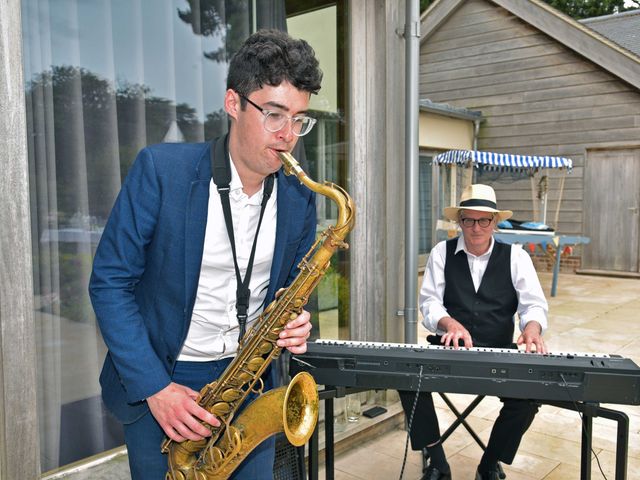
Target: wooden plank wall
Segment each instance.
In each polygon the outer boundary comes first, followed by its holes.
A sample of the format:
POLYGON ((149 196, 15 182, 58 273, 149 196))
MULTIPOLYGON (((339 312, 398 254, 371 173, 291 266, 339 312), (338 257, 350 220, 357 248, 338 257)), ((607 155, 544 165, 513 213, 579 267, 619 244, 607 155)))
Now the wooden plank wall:
MULTIPOLYGON (((558 230, 567 234, 582 234, 583 166, 585 151, 589 148, 635 145, 640 144, 640 92, 493 3, 482 0, 468 0, 421 45, 420 60, 420 98, 481 111, 485 119, 480 128, 478 148, 482 150, 525 154, 566 156, 574 161, 574 171, 566 177, 562 198, 558 230)), ((510 183, 494 183, 500 205, 514 210, 514 219, 533 219, 530 181, 525 179, 510 183)), ((554 219, 559 194, 558 171, 549 175, 548 224, 554 219)))
POLYGON ((36 392, 38 384, 34 313, 28 174, 26 115, 22 66, 21 9, 19 0, 0 1, 0 132, 0 167, 3 175, 0 181, 0 408, 0 479, 40 479, 39 427, 36 392))

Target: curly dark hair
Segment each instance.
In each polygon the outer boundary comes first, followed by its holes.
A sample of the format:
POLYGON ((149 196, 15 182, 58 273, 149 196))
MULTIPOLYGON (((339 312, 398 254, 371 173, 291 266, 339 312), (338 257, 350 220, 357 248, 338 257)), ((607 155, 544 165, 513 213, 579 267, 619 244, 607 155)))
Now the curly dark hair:
POLYGON ((265 85, 276 86, 280 85, 283 81, 287 81, 299 90, 317 94, 321 86, 322 74, 313 49, 305 40, 291 38, 287 33, 277 30, 259 30, 250 36, 232 58, 230 62, 227 80, 227 88, 247 96, 252 92, 261 88, 265 85))

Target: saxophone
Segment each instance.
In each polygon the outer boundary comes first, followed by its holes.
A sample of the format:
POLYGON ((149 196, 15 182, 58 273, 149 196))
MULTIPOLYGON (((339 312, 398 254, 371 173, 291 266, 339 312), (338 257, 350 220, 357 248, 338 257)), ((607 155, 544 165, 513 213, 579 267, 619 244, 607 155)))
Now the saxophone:
POLYGON ((282 348, 276 344, 280 332, 288 322, 298 316, 329 266, 331 257, 338 248, 349 248, 343 240, 353 227, 355 219, 355 206, 347 192, 337 185, 327 182, 320 184, 310 179, 290 153, 279 152, 285 174, 294 175, 311 190, 332 199, 338 205, 338 221, 323 231, 297 267, 301 270, 295 280, 269 304, 244 337, 236 356, 218 379, 206 385, 199 393, 198 404, 217 417, 221 423, 219 427, 207 426, 213 435, 199 441, 188 440, 178 443, 166 438, 160 449, 168 455, 168 472, 165 480, 226 480, 254 448, 271 435, 284 431, 289 441, 296 446, 304 445, 315 429, 318 415, 318 396, 316 383, 308 372, 298 373, 288 385, 263 393, 264 386, 261 376, 271 362, 280 355, 282 348), (237 411, 251 392, 259 393, 259 397, 252 402, 234 419, 237 411))

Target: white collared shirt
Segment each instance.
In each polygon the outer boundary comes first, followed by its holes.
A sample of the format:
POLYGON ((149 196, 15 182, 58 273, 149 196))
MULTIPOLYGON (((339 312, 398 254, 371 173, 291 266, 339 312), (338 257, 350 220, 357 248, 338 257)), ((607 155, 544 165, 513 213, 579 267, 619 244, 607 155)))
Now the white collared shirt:
MULTIPOLYGON (((548 305, 531 259, 520 245, 511 245, 510 263, 512 283, 517 294, 518 304, 519 328, 523 330, 527 322, 534 320, 541 324, 543 333, 547 327, 547 319, 548 305)), ((445 285, 444 269, 446 261, 446 241, 441 241, 431 250, 424 275, 419 297, 420 309, 423 315, 423 324, 428 330, 441 334, 445 333, 436 327, 441 318, 450 316, 443 304, 445 285)), ((473 255, 466 249, 462 233, 458 239, 455 254, 463 249, 466 254, 475 290, 477 293, 488 264, 494 245, 493 237, 489 250, 480 256, 473 255)))
MULTIPOLYGON (((232 251, 220 198, 216 185, 211 181, 203 256, 195 303, 189 331, 178 360, 183 361, 211 361, 235 355, 238 345, 238 322, 236 314, 236 290, 237 284, 232 251)), ((249 287, 251 293, 248 310, 247 327, 262 313, 269 284, 273 254, 275 246, 277 211, 277 180, 274 180, 273 192, 266 206, 257 242, 252 274, 249 287)), ((259 219, 263 194, 263 188, 249 198, 242 190, 242 184, 234 164, 230 161, 232 176, 229 195, 238 265, 242 279, 244 278, 259 219)))

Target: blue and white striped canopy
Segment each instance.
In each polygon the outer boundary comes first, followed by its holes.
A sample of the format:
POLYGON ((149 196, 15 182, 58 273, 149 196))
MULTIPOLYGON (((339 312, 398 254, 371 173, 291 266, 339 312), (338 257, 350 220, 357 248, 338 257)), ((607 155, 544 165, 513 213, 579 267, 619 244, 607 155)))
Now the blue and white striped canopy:
POLYGON ((439 164, 460 164, 465 165, 470 164, 476 166, 483 166, 493 169, 536 170, 543 168, 565 168, 570 172, 572 168, 572 160, 564 157, 538 156, 521 155, 463 150, 451 150, 437 155, 434 159, 434 163, 439 164))

